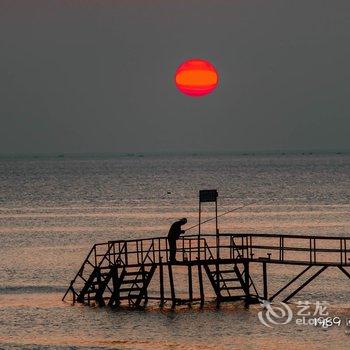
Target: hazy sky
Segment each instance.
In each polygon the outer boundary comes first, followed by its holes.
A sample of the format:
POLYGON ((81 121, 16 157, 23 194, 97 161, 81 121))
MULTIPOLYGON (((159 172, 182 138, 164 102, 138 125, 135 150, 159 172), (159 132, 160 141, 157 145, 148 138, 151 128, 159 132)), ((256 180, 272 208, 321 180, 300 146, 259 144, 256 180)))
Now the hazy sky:
POLYGON ((200 150, 258 150, 281 149, 350 149, 350 0, 94 0, 65 1, 61 0, 0 0, 0 153, 17 152, 114 152, 200 150), (173 83, 174 71, 183 60, 194 57, 209 59, 220 73, 220 85, 214 93, 202 98, 190 98, 178 92, 173 83))

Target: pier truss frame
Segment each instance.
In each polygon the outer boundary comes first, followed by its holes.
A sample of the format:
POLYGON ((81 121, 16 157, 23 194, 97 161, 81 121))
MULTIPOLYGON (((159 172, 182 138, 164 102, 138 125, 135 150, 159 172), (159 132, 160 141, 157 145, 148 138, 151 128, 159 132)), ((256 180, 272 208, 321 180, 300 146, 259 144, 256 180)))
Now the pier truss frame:
POLYGON ((216 235, 194 235, 182 237, 177 241, 177 262, 169 262, 169 253, 168 240, 164 237, 112 241, 95 244, 90 251, 66 292, 62 300, 66 300, 70 294, 73 303, 77 302, 92 305, 118 307, 126 302, 129 307, 136 308, 146 305, 149 300, 157 300, 161 306, 170 302, 172 308, 179 304, 191 304, 197 301, 202 307, 206 299, 203 280, 205 276, 210 283, 217 304, 227 301, 243 300, 246 306, 262 299, 271 301, 287 292, 296 283, 301 282, 299 286, 293 288, 282 300, 288 302, 317 277, 328 268, 336 268, 350 279, 350 237, 342 237, 270 234, 221 233, 219 246, 216 235), (304 269, 273 294, 269 290, 269 280, 268 269, 279 264, 304 267, 304 269), (174 270, 175 267, 187 268, 188 288, 187 297, 178 298, 176 294, 174 270), (252 264, 261 264, 262 287, 258 289, 250 271, 252 264), (155 295, 150 295, 149 286, 157 271, 159 289, 155 295), (197 271, 197 290, 200 297, 194 297, 193 278, 197 271), (170 296, 166 296, 165 285, 169 286, 170 296), (303 281, 307 274, 316 269, 312 275, 303 281))

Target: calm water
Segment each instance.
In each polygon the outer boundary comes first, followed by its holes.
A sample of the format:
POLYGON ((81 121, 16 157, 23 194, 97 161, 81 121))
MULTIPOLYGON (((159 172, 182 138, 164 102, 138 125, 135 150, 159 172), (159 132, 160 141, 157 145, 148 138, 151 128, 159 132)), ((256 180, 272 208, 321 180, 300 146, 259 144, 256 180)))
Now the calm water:
MULTIPOLYGON (((149 349, 327 349, 350 349, 350 329, 344 325, 323 330, 314 326, 280 325, 270 329, 259 323, 257 315, 260 310, 258 304, 246 311, 241 304, 227 305, 218 310, 210 304, 202 312, 195 306, 191 309, 183 307, 174 312, 150 306, 149 310, 132 312, 76 306, 61 302, 63 292, 78 269, 92 244, 112 239, 132 238, 166 234, 170 222, 184 216, 189 217, 189 225, 195 224, 197 219, 197 191, 203 188, 218 188, 220 197, 220 211, 228 210, 236 206, 258 200, 259 204, 223 217, 220 223, 221 231, 318 234, 325 235, 350 236, 350 155, 263 155, 226 156, 160 156, 101 158, 1 159, 0 167, 0 348, 44 348, 71 349, 80 348, 149 349)), ((350 318, 350 280, 336 270, 329 269, 300 294, 299 300, 329 300, 331 315, 350 318)), ((275 290, 301 270, 281 267, 269 271, 274 280, 271 288, 275 290)), ((183 270, 175 272, 178 279, 177 292, 184 293, 183 270)), ((211 233, 212 227, 208 224, 205 230, 211 233)))

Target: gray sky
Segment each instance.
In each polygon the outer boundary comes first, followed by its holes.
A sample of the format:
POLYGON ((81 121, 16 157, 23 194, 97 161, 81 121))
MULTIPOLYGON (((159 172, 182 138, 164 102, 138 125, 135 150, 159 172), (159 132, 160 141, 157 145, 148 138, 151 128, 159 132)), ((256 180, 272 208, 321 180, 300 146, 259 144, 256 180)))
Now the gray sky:
POLYGON ((0 153, 19 152, 107 152, 211 150, 326 149, 350 149, 350 0, 94 0, 42 0, 0 0, 0 153), (194 57, 209 59, 220 73, 220 86, 213 94, 196 99, 179 94, 173 83, 174 72, 181 61, 194 57))

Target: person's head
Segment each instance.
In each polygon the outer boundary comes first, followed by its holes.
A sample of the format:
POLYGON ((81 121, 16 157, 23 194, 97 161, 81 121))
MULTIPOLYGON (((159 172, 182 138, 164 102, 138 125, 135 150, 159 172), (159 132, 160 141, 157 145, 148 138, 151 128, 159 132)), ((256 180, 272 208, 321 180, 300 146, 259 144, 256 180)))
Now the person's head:
POLYGON ((181 220, 180 218, 181 225, 185 225, 187 222, 187 218, 182 218, 181 220))

